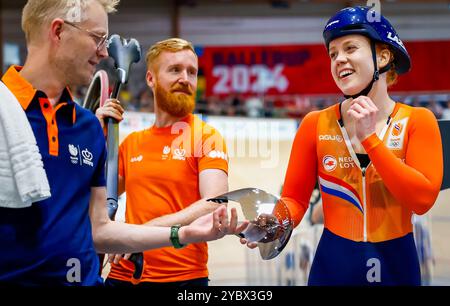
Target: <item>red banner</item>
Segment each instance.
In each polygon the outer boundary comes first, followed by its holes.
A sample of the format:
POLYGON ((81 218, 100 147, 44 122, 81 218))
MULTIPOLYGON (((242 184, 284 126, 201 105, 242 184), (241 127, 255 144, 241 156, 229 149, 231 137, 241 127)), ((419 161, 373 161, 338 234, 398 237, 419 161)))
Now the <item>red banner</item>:
MULTIPOLYGON (((203 69, 206 80, 206 95, 227 95, 235 93, 240 93, 250 95, 263 93, 268 94, 339 94, 340 92, 333 81, 330 70, 330 61, 324 44, 315 44, 313 45, 254 46, 220 47, 205 47, 200 58, 200 65, 203 69)), ((399 77, 399 82, 391 89, 397 91, 450 91, 450 41, 426 41, 422 42, 406 42, 406 46, 412 59, 412 71, 399 77)))

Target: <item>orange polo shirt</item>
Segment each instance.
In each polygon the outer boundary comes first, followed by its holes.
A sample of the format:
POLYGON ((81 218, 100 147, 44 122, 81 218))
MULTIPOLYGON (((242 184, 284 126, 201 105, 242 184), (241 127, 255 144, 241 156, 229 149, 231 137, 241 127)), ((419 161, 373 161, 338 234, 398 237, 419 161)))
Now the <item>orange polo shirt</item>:
MULTIPOLYGON (((125 179, 126 203, 126 223, 143 224, 154 218, 179 211, 200 199, 199 186, 199 173, 206 169, 218 169, 228 172, 228 158, 225 143, 221 135, 213 128, 194 115, 190 115, 184 119, 169 127, 159 128, 154 126, 149 129, 132 133, 124 140, 119 149, 119 174, 125 179)), ((161 248, 144 252, 145 263, 141 282, 174 282, 200 278, 208 276, 207 264, 208 252, 206 243, 195 243, 180 249, 169 247, 161 248)), ((133 270, 133 265, 127 261, 123 260, 117 265, 113 264, 109 276, 111 278, 130 282, 133 270)))

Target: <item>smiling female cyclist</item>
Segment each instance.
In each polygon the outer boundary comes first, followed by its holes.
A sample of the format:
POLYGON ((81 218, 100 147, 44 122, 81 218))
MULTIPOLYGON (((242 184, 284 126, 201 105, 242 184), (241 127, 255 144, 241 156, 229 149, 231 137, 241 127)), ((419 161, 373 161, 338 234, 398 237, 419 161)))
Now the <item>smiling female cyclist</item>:
POLYGON ((420 269, 413 237, 411 220, 412 214, 424 214, 432 207, 439 192, 443 174, 443 158, 439 129, 434 115, 428 109, 411 107, 393 100, 388 93, 388 88, 395 80, 397 75, 410 71, 410 58, 402 42, 389 22, 381 15, 374 19, 369 7, 355 7, 342 9, 328 21, 323 33, 331 62, 331 73, 336 84, 347 100, 326 109, 309 113, 302 122, 295 138, 286 175, 282 197, 288 205, 296 226, 304 216, 314 185, 318 179, 322 195, 325 228, 318 246, 308 281, 308 285, 420 285, 420 269))

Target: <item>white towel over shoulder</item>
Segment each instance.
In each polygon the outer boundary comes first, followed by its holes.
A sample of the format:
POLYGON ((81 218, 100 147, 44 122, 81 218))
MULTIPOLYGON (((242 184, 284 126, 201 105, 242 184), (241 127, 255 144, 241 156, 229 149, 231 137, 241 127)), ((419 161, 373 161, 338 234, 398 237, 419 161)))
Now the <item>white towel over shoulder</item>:
POLYGON ((31 206, 33 202, 44 200, 51 196, 49 184, 33 131, 24 111, 16 97, 12 93, 3 82, 0 82, 0 207, 15 208, 22 208, 31 206))

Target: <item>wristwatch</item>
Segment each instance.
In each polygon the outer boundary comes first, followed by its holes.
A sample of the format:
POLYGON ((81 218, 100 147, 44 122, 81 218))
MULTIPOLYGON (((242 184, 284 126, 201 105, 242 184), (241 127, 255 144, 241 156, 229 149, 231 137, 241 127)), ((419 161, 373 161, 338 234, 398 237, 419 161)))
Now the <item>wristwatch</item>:
POLYGON ((181 244, 179 240, 179 236, 178 233, 181 226, 182 225, 179 224, 171 226, 170 235, 170 240, 172 244, 175 249, 179 249, 184 247, 187 245, 185 244, 181 244))

